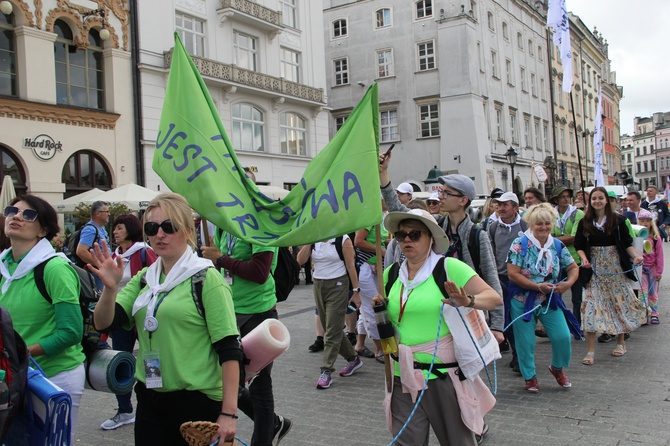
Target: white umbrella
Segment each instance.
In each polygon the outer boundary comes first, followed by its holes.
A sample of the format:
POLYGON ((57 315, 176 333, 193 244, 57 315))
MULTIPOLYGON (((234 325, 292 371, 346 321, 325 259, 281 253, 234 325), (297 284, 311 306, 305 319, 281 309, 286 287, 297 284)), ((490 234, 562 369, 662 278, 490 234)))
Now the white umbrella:
POLYGON ((285 189, 276 186, 260 185, 259 184, 258 188, 260 192, 266 196, 275 200, 279 200, 284 198, 288 195, 289 191, 285 189))
POLYGON ((53 204, 54 209, 59 213, 72 213, 76 210, 74 209, 81 204, 90 204, 97 200, 97 197, 105 192, 97 188, 95 188, 90 190, 53 204))
POLYGON ((0 195, 0 210, 3 210, 16 196, 16 194, 12 178, 8 175, 6 175, 3 180, 2 185, 2 189, 0 195))
POLYGON ((129 183, 110 190, 98 196, 96 199, 111 203, 119 203, 123 204, 133 211, 144 209, 148 206, 150 201, 154 199, 160 192, 155 191, 135 184, 129 183))

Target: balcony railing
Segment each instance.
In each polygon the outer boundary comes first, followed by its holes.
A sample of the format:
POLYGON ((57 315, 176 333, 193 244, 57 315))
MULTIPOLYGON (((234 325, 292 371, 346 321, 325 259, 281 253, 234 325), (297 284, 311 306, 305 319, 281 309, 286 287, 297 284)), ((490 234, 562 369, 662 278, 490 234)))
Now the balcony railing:
POLYGON ((248 0, 220 0, 220 8, 216 11, 224 14, 229 11, 233 13, 241 13, 251 19, 258 20, 267 24, 272 27, 278 27, 283 28, 282 19, 282 12, 267 8, 255 2, 248 0))
MULTIPOLYGON (((320 104, 325 104, 324 99, 324 93, 323 89, 318 89, 302 84, 285 80, 285 79, 241 68, 231 64, 227 64, 212 60, 196 56, 191 56, 200 74, 204 76, 229 82, 240 85, 259 89, 276 94, 320 104)), ((172 54, 172 50, 164 54, 165 67, 169 68, 171 64, 172 54)))

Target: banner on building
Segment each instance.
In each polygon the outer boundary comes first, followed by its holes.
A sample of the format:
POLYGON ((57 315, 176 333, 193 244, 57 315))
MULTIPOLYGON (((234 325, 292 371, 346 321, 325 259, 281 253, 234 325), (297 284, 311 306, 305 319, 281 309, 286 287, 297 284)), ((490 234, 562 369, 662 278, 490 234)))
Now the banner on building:
POLYGON ((569 23, 569 19, 565 0, 549 0, 547 19, 547 26, 553 28, 553 41, 559 50, 563 67, 563 73, 562 90, 570 94, 573 77, 573 72, 569 23))
POLYGON ((605 184, 603 173, 603 131, 602 108, 602 86, 599 91, 597 111, 595 124, 593 145, 595 154, 594 157, 594 180, 595 186, 604 186, 605 184))

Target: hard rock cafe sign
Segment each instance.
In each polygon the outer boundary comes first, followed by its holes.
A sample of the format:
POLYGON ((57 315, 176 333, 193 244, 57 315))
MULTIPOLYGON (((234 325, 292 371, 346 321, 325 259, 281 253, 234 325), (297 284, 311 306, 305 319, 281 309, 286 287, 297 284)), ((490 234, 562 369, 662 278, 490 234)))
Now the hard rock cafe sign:
POLYGON ((60 141, 56 141, 50 136, 46 134, 40 134, 32 138, 24 138, 23 143, 23 148, 27 149, 31 149, 36 157, 44 161, 48 161, 54 157, 56 153, 62 151, 62 144, 60 141))

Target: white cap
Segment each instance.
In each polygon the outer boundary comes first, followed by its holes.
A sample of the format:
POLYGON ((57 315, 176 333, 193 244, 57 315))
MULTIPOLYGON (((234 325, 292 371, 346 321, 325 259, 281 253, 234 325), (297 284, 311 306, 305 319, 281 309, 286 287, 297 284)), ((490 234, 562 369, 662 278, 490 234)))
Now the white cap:
POLYGON ((435 201, 439 202, 440 200, 438 192, 433 192, 427 200, 428 201, 435 201))
POLYGON ((520 203, 516 194, 512 192, 504 192, 500 197, 492 199, 496 202, 501 202, 512 201, 518 205, 520 203))
POLYGON ((399 184, 397 188, 395 190, 398 192, 412 195, 414 191, 413 187, 408 183, 406 182, 402 182, 404 183, 399 184))

